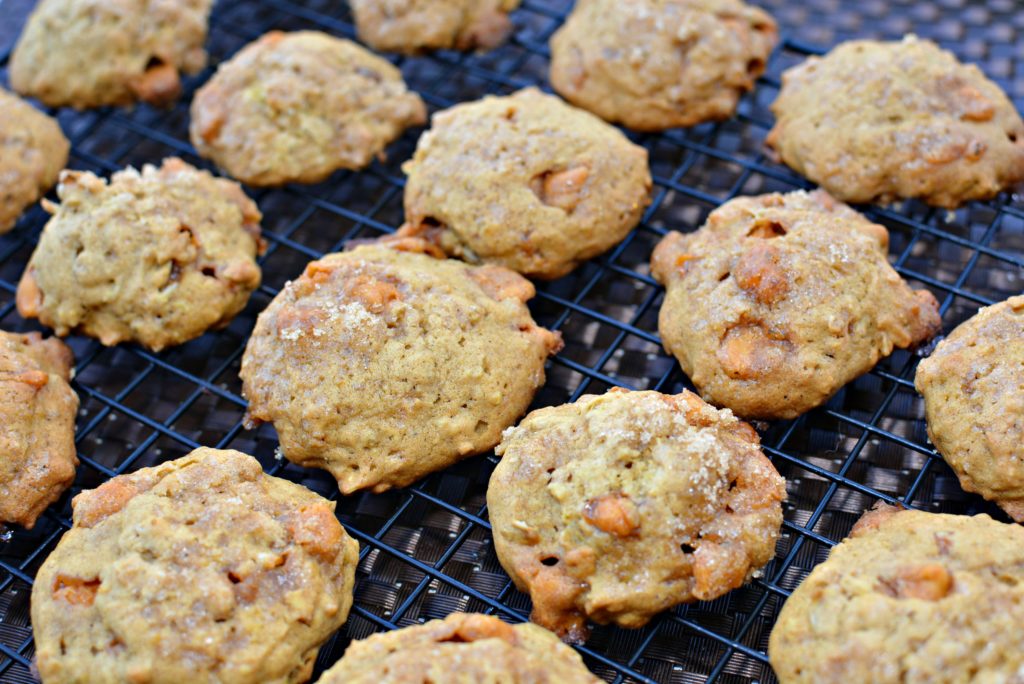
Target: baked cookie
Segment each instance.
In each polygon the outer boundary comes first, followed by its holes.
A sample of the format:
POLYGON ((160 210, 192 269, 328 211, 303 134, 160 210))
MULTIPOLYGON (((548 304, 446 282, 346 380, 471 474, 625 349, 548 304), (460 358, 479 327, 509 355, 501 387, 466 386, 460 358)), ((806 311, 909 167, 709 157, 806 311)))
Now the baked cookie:
POLYGON ((445 618, 384 633, 379 633, 351 644, 340 661, 321 676, 320 684, 420 684, 424 682, 443 682, 447 684, 599 684, 599 680, 586 669, 580 656, 551 633, 532 624, 509 625, 495 617, 481 614, 454 613, 445 618))
POLYGON ((110 183, 88 172, 64 171, 58 186, 61 205, 43 204, 52 214, 17 288, 17 308, 22 317, 36 318, 63 336, 74 330, 98 338, 105 346, 133 340, 155 351, 191 340, 211 328, 224 327, 245 306, 252 291, 260 284, 261 272, 254 258, 264 249, 260 236, 260 211, 236 183, 193 168, 177 158, 168 158, 159 169, 147 164, 140 173, 131 167, 114 174, 110 183))
POLYGON ((376 50, 416 54, 429 50, 444 49, 469 50, 473 49, 490 50, 503 43, 513 28, 508 14, 521 4, 519 0, 352 0, 350 4, 354 17, 359 38, 376 50))
POLYGON ((1015 296, 1006 301, 982 309, 973 317, 956 328, 917 369, 915 385, 924 398, 929 438, 957 474, 964 489, 996 502, 1017 522, 1024 522, 1024 344, 1024 296, 1015 296))
POLYGON ((772 558, 783 517, 780 503, 786 496, 784 481, 761 451, 756 431, 727 410, 718 411, 688 391, 675 396, 615 389, 602 396, 588 395, 571 404, 534 411, 504 435, 496 453, 502 457, 491 478, 486 497, 498 559, 520 590, 530 594, 533 604, 532 620, 572 642, 586 640, 586 619, 633 628, 644 626, 653 615, 682 603, 714 599, 747 582, 772 558))
POLYGON ((39 674, 47 684, 82 682, 145 682, 149 683, 214 682, 291 684, 308 681, 320 645, 345 622, 351 605, 358 544, 348 536, 334 515, 334 503, 296 484, 264 474, 257 460, 239 452, 200 448, 185 457, 113 479, 74 498, 74 524, 40 568, 31 595, 31 613, 39 674))
POLYGON ((170 105, 181 93, 180 73, 196 74, 205 66, 207 56, 203 47, 206 39, 208 17, 214 0, 179 0, 172 2, 150 2, 146 0, 41 0, 29 18, 11 57, 9 74, 12 88, 23 95, 35 97, 50 106, 69 106, 79 109, 109 105, 129 105, 139 100, 158 106, 170 105))
POLYGON ((870 682, 877 684, 912 682, 951 683, 1018 682, 1024 667, 1020 627, 1024 619, 1024 527, 996 522, 986 515, 962 516, 909 511, 883 506, 866 514, 844 542, 833 548, 827 560, 815 568, 786 601, 769 639, 769 659, 781 684, 870 682))
POLYGON ((572 13, 551 39, 550 81, 557 92, 571 102, 608 120, 639 131, 657 131, 731 117, 741 95, 753 88, 756 80, 764 71, 769 56, 779 37, 776 25, 769 13, 738 0, 578 0, 572 13))
POLYGON ((813 57, 783 73, 781 90, 771 108, 777 119, 765 142, 784 163, 845 201, 887 203, 902 198, 918 198, 932 205, 953 208, 969 200, 989 198, 1024 179, 1024 123, 1008 97, 974 65, 962 65, 954 56, 930 41, 910 36, 894 43, 862 40, 843 43, 823 57, 813 57))
POLYGON ((432 128, 420 138, 414 158, 402 166, 407 176, 404 199, 407 224, 402 234, 423 235, 451 255, 473 262, 495 263, 532 277, 550 279, 565 275, 581 262, 599 254, 621 241, 639 221, 648 202, 651 183, 646 149, 632 143, 614 127, 553 97, 530 87, 506 98, 489 96, 480 101, 459 105, 433 116, 432 128))
POLYGON ((9 231, 26 208, 33 204, 55 184, 59 173, 67 164, 70 145, 57 122, 14 95, 0 88, 0 146, 0 235, 9 231))
POLYGON ((669 233, 654 251, 651 266, 653 276, 668 289, 659 315, 659 329, 665 349, 676 356, 685 372, 707 401, 748 418, 793 418, 825 402, 844 385, 863 374, 896 347, 905 348, 930 339, 942 326, 935 297, 926 290, 913 291, 887 262, 888 232, 822 191, 735 198, 711 213, 704 227, 692 234, 669 233))
POLYGON ((77 396, 68 384, 72 373, 73 359, 71 351, 60 341, 54 338, 43 340, 38 333, 18 334, 0 331, 0 523, 15 523, 31 530, 41 513, 72 484, 78 462, 74 440, 75 420, 79 404, 77 396))
POLYGON ((544 361, 562 347, 560 335, 536 326, 524 302, 534 296, 534 287, 519 275, 497 266, 472 267, 443 257, 424 241, 408 238, 387 243, 368 244, 309 263, 300 278, 288 284, 260 315, 242 360, 243 393, 249 401, 247 419, 251 427, 263 422, 273 422, 285 457, 298 464, 329 470, 344 494, 368 487, 377 492, 405 486, 462 458, 489 450, 498 443, 502 431, 522 415, 545 378, 544 361))
POLYGON ((196 150, 241 181, 253 186, 273 186, 290 182, 317 183, 338 169, 362 169, 408 126, 424 124, 427 110, 419 96, 407 89, 398 68, 354 43, 314 31, 285 33, 273 30, 247 46, 222 66, 196 94, 192 104, 190 134, 196 150))

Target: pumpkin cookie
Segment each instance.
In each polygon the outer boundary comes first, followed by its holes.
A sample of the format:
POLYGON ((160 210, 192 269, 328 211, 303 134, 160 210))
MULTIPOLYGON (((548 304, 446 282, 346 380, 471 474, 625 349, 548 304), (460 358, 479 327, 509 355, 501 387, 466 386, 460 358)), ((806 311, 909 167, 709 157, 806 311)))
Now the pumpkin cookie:
POLYGON ((506 432, 496 452, 502 457, 489 482, 487 501, 498 558, 519 589, 530 594, 533 604, 532 620, 573 642, 587 637, 585 618, 629 628, 642 627, 653 615, 681 603, 716 598, 750 580, 773 557, 782 519, 781 501, 786 497, 784 481, 760 450, 757 433, 727 410, 718 411, 687 391, 675 396, 615 389, 602 396, 585 395, 575 403, 531 412, 517 427, 506 432))
POLYGON ((99 339, 105 346, 133 340, 155 351, 193 339, 209 329, 225 326, 245 305, 252 291, 260 284, 261 272, 254 259, 262 249, 259 224, 261 213, 236 183, 210 175, 171 157, 159 169, 146 164, 141 173, 131 168, 115 173, 109 183, 88 172, 64 171, 58 189, 61 205, 44 204, 52 214, 18 287, 17 304, 21 316, 38 319, 63 337, 74 329, 99 339))
POLYGON ((601 253, 622 240, 639 221, 648 202, 651 185, 646 149, 634 144, 613 127, 532 87, 508 97, 486 97, 482 100, 454 107, 434 115, 432 129, 422 136, 413 159, 402 166, 408 177, 405 189, 406 226, 402 234, 424 235, 450 254, 474 263, 495 263, 532 277, 549 279, 565 275, 583 261, 601 253))
POLYGON ((505 40, 513 27, 508 14, 519 5, 520 0, 384 0, 351 0, 351 5, 359 38, 377 50, 416 54, 427 50, 446 49, 468 50, 475 49, 487 50, 495 48, 505 40))
POLYGON ((652 256, 652 275, 668 289, 659 315, 659 328, 666 350, 673 354, 705 399, 747 418, 793 418, 825 402, 844 385, 866 372, 895 348, 911 347, 935 335, 941 326, 936 299, 926 290, 913 291, 887 262, 888 232, 822 191, 736 198, 712 212, 703 228, 692 234, 669 233, 660 243, 652 256))

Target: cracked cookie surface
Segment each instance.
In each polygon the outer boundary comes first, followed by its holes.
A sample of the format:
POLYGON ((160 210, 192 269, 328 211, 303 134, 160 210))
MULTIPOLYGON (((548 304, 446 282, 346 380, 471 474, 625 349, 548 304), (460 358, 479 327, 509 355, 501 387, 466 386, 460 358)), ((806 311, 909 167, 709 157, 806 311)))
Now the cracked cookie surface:
POLYGON ((508 14, 519 6, 520 0, 352 0, 351 5, 359 38, 376 50, 416 54, 429 50, 444 49, 468 50, 475 49, 486 50, 495 48, 505 40, 513 27, 508 14))

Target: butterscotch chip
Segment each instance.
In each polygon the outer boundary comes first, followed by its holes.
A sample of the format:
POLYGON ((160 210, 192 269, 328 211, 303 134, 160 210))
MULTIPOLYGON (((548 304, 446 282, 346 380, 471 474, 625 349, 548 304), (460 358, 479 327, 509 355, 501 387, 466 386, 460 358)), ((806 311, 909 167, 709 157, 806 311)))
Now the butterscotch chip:
POLYGON ((409 238, 388 244, 368 244, 309 263, 300 278, 288 284, 260 316, 242 359, 243 394, 249 401, 249 423, 273 422, 285 457, 297 464, 328 469, 344 494, 368 487, 377 492, 405 486, 462 458, 489 450, 499 441, 501 432, 526 410, 537 388, 544 384, 544 361, 561 347, 560 336, 537 326, 524 303, 534 295, 533 286, 519 275, 496 266, 471 267, 461 262, 434 257, 427 242, 409 238))
POLYGON ((416 54, 429 50, 444 49, 470 50, 475 49, 487 50, 495 48, 505 40, 513 27, 508 14, 520 5, 520 0, 386 0, 352 0, 351 5, 359 38, 377 50, 416 54))
POLYGON ((741 95, 752 89, 779 37, 774 19, 762 10, 736 0, 579 0, 569 18, 551 39, 550 80, 555 90, 569 101, 604 118, 636 130, 653 131, 729 118, 734 112, 741 95))
POLYGON ((952 208, 970 200, 989 198, 1024 179, 1024 123, 1006 94, 974 65, 965 65, 930 41, 909 36, 897 42, 853 41, 841 44, 823 57, 813 57, 783 73, 782 89, 772 107, 777 120, 766 141, 783 162, 844 201, 886 203, 902 198, 918 198, 932 205, 952 208))
POLYGON ((71 351, 58 339, 43 340, 37 332, 24 335, 0 331, 0 522, 16 523, 30 530, 41 513, 68 488, 74 479, 78 462, 74 440, 75 419, 79 403, 76 395, 69 385, 73 363, 71 351))
POLYGON ((186 682, 297 683, 308 680, 320 645, 345 622, 351 605, 358 546, 334 517, 334 503, 298 485, 264 474, 257 460, 239 452, 201 448, 182 458, 115 478, 74 498, 74 524, 40 568, 33 587, 31 605, 37 666, 44 682, 57 684, 84 681, 174 683, 186 682))
POLYGON ((923 396, 929 437, 946 461, 957 474, 964 489, 994 501, 1018 522, 1024 522, 1024 371, 1024 296, 1018 296, 980 310, 976 315, 956 328, 917 369, 915 384, 923 396))
POLYGON ((260 284, 261 272, 254 259, 262 249, 259 222, 262 214, 236 183, 198 170, 175 158, 169 158, 158 168, 146 164, 141 173, 132 168, 115 173, 109 182, 88 172, 64 171, 58 189, 61 205, 45 204, 52 215, 17 289, 18 313, 27 318, 36 317, 62 337, 75 330, 99 339, 105 346, 133 340, 155 351, 191 340, 211 328, 224 327, 245 305, 252 291, 260 284))
POLYGON ((773 557, 782 519, 781 501, 785 498, 785 482, 760 450, 757 433, 727 410, 718 411, 687 391, 675 396, 615 389, 602 396, 587 395, 572 404, 533 411, 516 427, 507 431, 496 451, 502 458, 490 479, 487 501, 498 558, 519 589, 530 594, 533 604, 532 620, 573 642, 587 637, 586 619, 633 628, 644 626, 655 614, 681 603, 714 599, 747 582, 773 557))
POLYGON ((823 403, 847 383, 866 372, 895 348, 911 347, 937 334, 941 324, 935 297, 925 290, 912 291, 887 261, 888 232, 822 191, 735 198, 710 214, 705 225, 692 234, 669 233, 656 248, 651 262, 652 275, 667 288, 659 319, 659 329, 665 349, 676 356, 682 368, 707 401, 748 418, 793 418, 823 403))
POLYGON ((405 190, 406 234, 423 235, 448 253, 474 263, 495 263, 532 277, 551 279, 566 274, 582 262, 620 242, 639 221, 649 201, 651 178, 647 164, 647 151, 595 117, 531 87, 508 97, 489 97, 440 112, 433 117, 431 130, 421 137, 414 157, 402 167, 408 176, 405 190))
POLYGON ((167 105, 177 99, 181 92, 180 73, 196 74, 205 66, 207 56, 203 47, 212 0, 184 0, 173 2, 149 2, 145 0, 120 0, 116 2, 89 0, 41 0, 30 17, 11 57, 10 78, 13 89, 24 95, 35 97, 50 106, 69 106, 79 109, 109 105, 129 105, 139 100, 156 105, 167 105))
POLYGON ((371 636, 351 644, 340 661, 322 675, 321 684, 418 684, 424 682, 443 682, 451 684, 598 684, 599 680, 587 670, 578 654, 549 632, 529 623, 511 626, 494 617, 480 614, 455 613, 446 618, 371 636))
POLYGON ((190 134, 195 149, 242 182, 258 186, 272 186, 289 182, 310 183, 320 182, 338 169, 362 169, 407 127, 424 123, 427 113, 420 97, 407 89, 399 69, 353 42, 313 31, 288 32, 272 31, 250 44, 218 68, 216 74, 197 92, 192 104, 190 134))
POLYGON ((771 634, 768 655, 781 684, 871 682, 881 684, 912 682, 1015 682, 1024 668, 1019 626, 1024 619, 1024 527, 996 522, 984 514, 971 517, 908 511, 885 506, 867 514, 844 542, 833 548, 827 560, 815 568, 786 601, 771 634))

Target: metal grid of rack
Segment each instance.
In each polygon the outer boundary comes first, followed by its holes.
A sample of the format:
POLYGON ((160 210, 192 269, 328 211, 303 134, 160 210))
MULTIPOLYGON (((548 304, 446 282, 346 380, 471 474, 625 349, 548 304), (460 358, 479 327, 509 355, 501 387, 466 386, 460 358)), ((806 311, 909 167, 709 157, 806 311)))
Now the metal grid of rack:
MULTIPOLYGON (((784 37, 756 91, 744 98, 737 117, 722 123, 631 138, 648 148, 655 185, 652 203, 639 227, 616 248, 557 282, 542 284, 531 307, 539 324, 563 331, 567 348, 550 363, 548 384, 539 392, 533 407, 562 403, 615 386, 676 392, 690 384, 660 345, 655 321, 663 292, 649 276, 649 252, 667 230, 694 231, 712 209, 734 196, 806 187, 792 172, 766 159, 762 146, 781 72, 818 49, 855 36, 895 38, 912 29, 979 63, 1008 91, 1020 110, 1024 96, 1024 9, 1014 0, 915 2, 761 1, 781 22, 784 37)), ((926 441, 922 403, 912 385, 918 354, 898 352, 840 392, 826 405, 796 420, 759 425, 766 452, 789 483, 779 551, 760 579, 713 602, 682 606, 636 631, 599 626, 581 651, 590 669, 613 682, 774 682, 765 653, 770 628, 785 597, 848 531, 860 513, 878 499, 930 510, 1000 513, 980 499, 966 495, 926 441)), ((75 388, 82 401, 76 437, 81 465, 71 495, 116 475, 177 457, 200 445, 234 448, 256 455, 268 471, 338 499, 331 477, 275 459, 276 438, 270 425, 246 432, 237 367, 256 316, 289 278, 298 276, 306 262, 351 240, 388 233, 401 223, 402 162, 412 154, 419 131, 414 129, 389 148, 388 158, 359 173, 341 172, 322 184, 255 192, 270 247, 262 261, 265 283, 230 327, 158 355, 129 344, 112 349, 78 336, 68 340, 78 360, 75 388)), ((321 649, 316 674, 337 660, 352 639, 463 610, 489 612, 513 621, 526 619, 530 601, 511 586, 493 551, 484 503, 494 455, 470 459, 400 492, 339 498, 338 515, 361 546, 354 608, 347 625, 321 649)), ((866 211, 891 231, 891 256, 901 275, 939 297, 946 331, 987 304, 1021 291, 1024 245, 1024 200, 1005 196, 948 213, 912 203, 866 211)), ((526 0, 513 17, 517 31, 507 45, 481 56, 446 52, 394 60, 431 109, 546 82, 547 41, 571 7, 571 0, 526 0)), ((189 97, 213 68, 186 82, 186 96, 173 108, 57 113, 73 145, 71 166, 103 173, 176 155, 199 165, 187 135, 189 97)), ((37 568, 70 524, 70 494, 51 508, 31 532, 16 529, 0 537, 0 682, 30 682, 33 648, 28 613, 30 587, 37 568)), ((213 66, 268 29, 314 28, 350 38, 355 34, 346 5, 338 0, 221 0, 214 9, 208 45, 213 66)), ((37 206, 0 243, 0 326, 9 330, 34 329, 14 311, 14 289, 46 218, 37 206)), ((6 65, 16 32, 32 2, 0 0, 0 82, 6 82, 6 65)))

